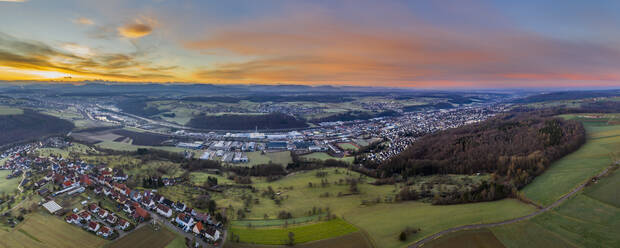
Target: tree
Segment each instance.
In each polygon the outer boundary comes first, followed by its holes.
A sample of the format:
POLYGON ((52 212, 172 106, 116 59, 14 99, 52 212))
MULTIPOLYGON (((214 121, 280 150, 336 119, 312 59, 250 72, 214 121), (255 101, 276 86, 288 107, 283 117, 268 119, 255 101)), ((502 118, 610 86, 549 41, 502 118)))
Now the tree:
POLYGON ((287 244, 291 246, 294 245, 294 234, 293 232, 289 232, 288 235, 288 242, 287 244))
POLYGON ((400 233, 399 238, 400 241, 406 241, 407 239, 407 233, 405 233, 404 231, 400 233))

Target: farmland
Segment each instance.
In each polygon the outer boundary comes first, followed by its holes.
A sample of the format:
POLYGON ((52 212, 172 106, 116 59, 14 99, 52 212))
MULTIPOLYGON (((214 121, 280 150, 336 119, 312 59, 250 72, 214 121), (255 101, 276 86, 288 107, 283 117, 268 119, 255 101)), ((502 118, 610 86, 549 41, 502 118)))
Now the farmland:
POLYGON ((266 244, 273 245, 286 244, 289 232, 294 233, 294 243, 302 243, 334 237, 336 237, 357 231, 357 228, 340 219, 335 219, 328 221, 305 225, 288 227, 286 228, 257 228, 231 227, 230 229, 231 235, 238 235, 241 242, 247 243, 266 244))
POLYGON ((85 248, 93 248, 102 246, 106 241, 90 233, 86 232, 75 226, 68 224, 58 217, 49 215, 45 213, 34 213, 26 218, 26 220, 21 223, 9 232, 4 232, 0 231, 0 247, 53 247, 62 248, 66 247, 85 248))
POLYGON ((439 239, 430 242, 423 247, 427 248, 448 248, 452 247, 473 248, 503 248, 504 246, 494 235, 489 229, 481 229, 477 230, 470 230, 449 234, 439 239))
POLYGON ((608 125, 606 120, 590 120, 588 121, 583 121, 587 136, 587 141, 579 150, 562 158, 554 163, 541 175, 523 189, 524 194, 533 201, 543 205, 547 205, 553 202, 574 187, 611 164, 618 148, 620 148, 620 125, 608 125))
MULTIPOLYGON (((369 248, 373 247, 369 241, 364 235, 361 231, 358 231, 345 235, 327 239, 316 241, 309 242, 301 244, 296 244, 295 247, 304 248, 369 248)), ((267 245, 256 245, 252 244, 242 243, 227 242, 224 247, 227 248, 262 248, 279 247, 283 246, 267 245)))
POLYGON ((180 236, 164 227, 162 227, 156 232, 151 226, 147 225, 136 230, 130 234, 119 239, 109 244, 105 247, 113 248, 122 248, 145 247, 160 248, 171 247, 175 247, 173 246, 167 246, 172 243, 170 242, 175 243, 176 247, 185 247, 182 240, 180 244, 184 246, 179 246, 179 241, 173 242, 176 239, 184 240, 180 236))

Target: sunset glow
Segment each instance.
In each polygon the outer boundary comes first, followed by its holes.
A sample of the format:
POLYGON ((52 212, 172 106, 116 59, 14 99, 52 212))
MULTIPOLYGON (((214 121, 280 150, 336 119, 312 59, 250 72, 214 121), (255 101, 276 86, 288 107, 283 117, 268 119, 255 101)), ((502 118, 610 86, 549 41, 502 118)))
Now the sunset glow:
POLYGON ((64 79, 69 81, 90 80, 104 80, 124 82, 181 82, 231 84, 323 84, 346 85, 421 87, 531 87, 573 85, 602 86, 616 85, 620 75, 616 72, 620 65, 620 35, 615 27, 620 20, 618 3, 569 1, 559 6, 552 1, 521 1, 517 4, 492 1, 426 1, 422 2, 390 1, 264 1, 258 3, 250 1, 0 1, 0 19, 5 25, 0 26, 0 81, 64 79), (23 21, 23 16, 29 16, 29 21, 23 21))

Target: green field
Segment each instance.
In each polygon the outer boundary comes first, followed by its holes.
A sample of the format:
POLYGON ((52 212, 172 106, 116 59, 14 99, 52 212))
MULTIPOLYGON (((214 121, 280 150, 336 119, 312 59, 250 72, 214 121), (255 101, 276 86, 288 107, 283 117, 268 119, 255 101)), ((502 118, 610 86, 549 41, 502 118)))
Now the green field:
POLYGON ((341 149, 345 150, 349 150, 356 151, 359 149, 358 147, 350 143, 339 143, 338 145, 341 149))
POLYGON ((301 158, 303 158, 312 160, 314 159, 324 161, 322 160, 332 159, 344 161, 349 163, 353 163, 354 157, 334 157, 324 152, 315 152, 310 154, 302 155, 301 158))
POLYGON ((17 190, 17 187, 21 180, 21 177, 15 178, 14 178, 7 180, 6 177, 7 175, 11 174, 11 170, 0 170, 0 192, 5 193, 12 193, 17 190))
POLYGON ((318 214, 320 215, 306 216, 296 218, 286 219, 277 219, 255 220, 236 220, 231 222, 231 226, 246 227, 266 227, 283 226, 286 224, 299 224, 311 222, 318 221, 326 216, 326 214, 318 214))
POLYGON ((106 247, 113 248, 122 248, 145 247, 154 248, 177 247, 185 247, 184 242, 182 237, 162 226, 158 231, 154 231, 154 230, 151 226, 147 225, 140 228, 134 231, 130 234, 114 241, 108 244, 106 247), (177 239, 181 240, 180 244, 177 239))
POLYGON ((250 152, 246 153, 247 157, 248 157, 249 161, 248 163, 236 164, 237 165, 249 166, 253 166, 261 164, 266 164, 270 162, 277 164, 281 164, 281 165, 285 166, 292 162, 292 157, 291 159, 290 151, 284 151, 280 152, 268 152, 262 155, 261 152, 250 152))
POLYGON ((340 219, 335 219, 329 221, 306 225, 287 227, 289 228, 248 228, 232 226, 229 231, 239 236, 240 242, 246 243, 265 244, 273 245, 286 244, 289 232, 294 232, 294 243, 302 243, 345 235, 357 231, 357 228, 340 219))
MULTIPOLYGON (((95 144, 95 146, 107 149, 122 151, 135 151, 139 148, 155 149, 160 150, 171 152, 177 152, 181 153, 187 151, 193 152, 195 150, 189 150, 185 148, 182 148, 170 146, 145 146, 135 145, 127 143, 111 141, 104 141, 99 143, 95 144)), ((201 152, 196 151, 196 155, 201 152)))
POLYGON ((56 248, 73 247, 78 248, 101 247, 106 241, 92 234, 82 230, 77 226, 68 224, 61 218, 44 213, 36 213, 27 217, 27 219, 18 225, 14 229, 9 232, 4 232, 0 231, 0 247, 8 247, 12 248, 19 247, 58 247, 56 248))
MULTIPOLYGON (((360 231, 340 236, 322 240, 309 242, 301 244, 296 244, 295 247, 304 248, 372 248, 373 246, 361 231, 360 231)), ((230 241, 225 243, 224 247, 227 248, 281 248, 286 246, 278 245, 263 245, 243 243, 235 243, 230 241)))
POLYGON ((534 211, 534 208, 512 199, 489 202, 438 206, 426 203, 416 202, 407 202, 395 204, 380 204, 363 208, 357 208, 345 214, 345 219, 368 233, 378 247, 403 247, 424 237, 449 228, 469 224, 496 222, 526 215, 534 211), (407 227, 422 229, 417 235, 410 235, 406 242, 398 241, 398 234, 407 227))
POLYGON ((7 106, 0 106, 0 115, 19 115, 23 114, 23 110, 18 108, 15 108, 7 106))
POLYGON ((584 121, 587 137, 587 142, 578 150, 553 163, 543 174, 535 178, 533 182, 528 185, 522 190, 528 198, 542 205, 548 205, 555 201, 575 187, 611 164, 614 160, 614 153, 620 151, 620 125, 608 125, 606 121, 584 121))
POLYGON ((616 169, 609 177, 599 181, 590 186, 586 191, 587 195, 592 198, 611 205, 618 207, 620 207, 620 172, 616 169))

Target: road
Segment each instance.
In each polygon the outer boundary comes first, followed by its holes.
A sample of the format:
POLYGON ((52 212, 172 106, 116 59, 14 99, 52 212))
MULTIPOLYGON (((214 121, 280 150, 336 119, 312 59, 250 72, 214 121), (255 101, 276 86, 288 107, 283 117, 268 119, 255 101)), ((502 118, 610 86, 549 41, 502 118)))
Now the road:
MULTIPOLYGON (((409 248, 416 248, 420 247, 429 242, 443 235, 458 231, 464 230, 486 228, 494 227, 503 225, 510 224, 529 219, 546 212, 558 206, 569 198, 574 195, 585 187, 589 181, 588 180, 572 190, 550 205, 535 212, 528 215, 516 218, 494 223, 478 224, 467 225, 456 227, 441 231, 425 238, 409 246, 409 248)), ((602 176, 608 172, 611 167, 608 167, 596 176, 597 178, 602 176)))

